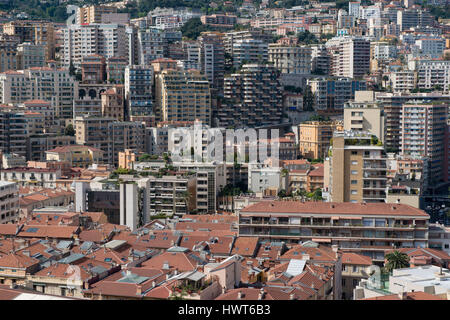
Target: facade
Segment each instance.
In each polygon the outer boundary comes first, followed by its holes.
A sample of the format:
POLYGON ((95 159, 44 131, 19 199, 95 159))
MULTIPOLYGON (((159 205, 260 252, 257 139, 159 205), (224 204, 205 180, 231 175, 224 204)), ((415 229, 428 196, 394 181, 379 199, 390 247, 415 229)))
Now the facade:
POLYGON ((312 51, 310 47, 304 46, 283 46, 276 44, 269 44, 269 61, 273 63, 275 68, 279 69, 281 73, 294 74, 311 74, 311 57, 312 51))
POLYGON ((104 57, 96 54, 92 55, 82 57, 81 68, 82 78, 82 82, 88 84, 92 84, 103 83, 106 77, 106 61, 104 57))
POLYGON ((370 41, 363 38, 344 37, 338 44, 336 48, 336 52, 332 60, 332 75, 340 77, 346 77, 360 79, 370 70, 370 41))
POLYGON ((429 217, 424 211, 406 205, 398 204, 374 203, 339 203, 287 201, 262 201, 240 210, 239 217, 239 237, 252 237, 257 236, 261 239, 292 242, 305 241, 313 241, 330 245, 338 245, 342 250, 362 254, 379 263, 384 262, 384 254, 394 246, 399 248, 406 247, 426 247, 428 243, 428 221, 429 217))
POLYGON ((133 35, 128 32, 127 26, 119 24, 92 24, 71 25, 64 29, 64 44, 63 48, 64 64, 68 69, 72 65, 77 68, 80 68, 83 57, 95 54, 101 55, 106 58, 115 57, 126 57, 129 63, 134 62, 133 57, 130 53, 130 38, 133 35))
POLYGON ((68 70, 58 69, 54 66, 50 67, 37 67, 25 70, 14 71, 10 71, 0 74, 0 101, 4 104, 12 103, 14 104, 36 99, 51 102, 55 109, 55 116, 63 118, 72 118, 73 101, 77 87, 77 83, 70 74, 68 70))
POLYGON ((356 91, 366 90, 366 81, 354 80, 348 78, 330 79, 314 78, 307 81, 307 82, 311 89, 311 91, 315 96, 314 98, 315 110, 341 110, 344 108, 344 104, 348 101, 354 99, 356 91))
POLYGON ((200 18, 203 24, 209 25, 213 27, 233 28, 234 26, 237 22, 237 17, 233 15, 214 14, 212 15, 204 15, 200 18))
MULTIPOLYGON (((46 64, 46 55, 45 46, 41 44, 35 44, 27 42, 26 43, 22 43, 17 46, 17 69, 20 70, 28 69, 34 67, 44 67, 46 64)), ((10 69, 15 69, 14 67, 10 69)))
POLYGON ((33 21, 27 20, 23 21, 19 20, 15 20, 7 23, 3 26, 3 30, 4 34, 18 37, 20 43, 29 42, 38 45, 43 45, 45 48, 45 60, 48 61, 55 59, 55 46, 54 27, 52 23, 44 21, 33 21))
POLYGON ((224 57, 224 53, 223 34, 215 32, 204 32, 198 39, 200 43, 200 69, 203 74, 205 74, 212 87, 220 92, 223 88, 225 59, 224 57))
POLYGON ((401 134, 400 141, 402 154, 407 155, 415 155, 429 158, 429 185, 434 186, 441 181, 446 182, 448 168, 448 164, 445 160, 448 147, 444 144, 447 127, 448 109, 449 105, 446 103, 440 103, 436 102, 432 104, 417 104, 412 102, 409 104, 404 104, 402 108, 401 125, 401 134))
POLYGON ((415 72, 414 71, 406 70, 400 70, 391 73, 390 78, 392 85, 393 92, 397 93, 400 92, 410 92, 416 87, 417 77, 415 72))
POLYGON ((236 126, 234 127, 247 126, 252 127, 261 125, 270 124, 281 123, 283 102, 281 88, 279 80, 279 72, 273 66, 257 64, 249 64, 243 66, 240 72, 231 75, 225 78, 224 85, 224 94, 225 102, 218 111, 218 120, 221 126, 236 126))
POLYGON ((208 80, 205 76, 194 70, 187 71, 170 69, 163 71, 156 76, 156 82, 155 86, 156 96, 157 112, 162 121, 193 121, 198 120, 205 124, 209 125, 211 121, 211 93, 208 80))
POLYGON ((154 75, 152 66, 140 66, 136 65, 126 67, 125 72, 125 97, 127 104, 127 114, 130 120, 135 116, 151 116, 154 112, 152 102, 152 98, 153 96, 152 91, 153 79, 154 75))
POLYGON ((241 40, 233 42, 233 52, 232 56, 233 60, 233 67, 238 71, 243 64, 256 63, 263 63, 268 61, 268 44, 261 40, 241 40))
POLYGON ((18 185, 14 182, 0 181, 0 201, 1 205, 0 210, 0 223, 4 224, 5 223, 13 223, 19 220, 19 192, 18 185))
POLYGON ((95 163, 100 163, 103 157, 103 153, 101 150, 86 146, 71 145, 71 146, 60 147, 46 151, 46 161, 65 161, 69 162, 72 167, 81 167, 86 168, 95 163))
POLYGON ((384 122, 385 120, 382 106, 372 100, 372 101, 367 102, 355 100, 357 101, 351 101, 345 104, 344 109, 344 130, 361 131, 369 132, 379 138, 383 143, 384 139, 384 122))
POLYGON ((418 88, 423 89, 429 89, 442 90, 445 92, 449 92, 450 80, 450 61, 440 60, 431 60, 427 61, 421 61, 419 64, 417 78, 417 84, 418 88))
POLYGON ((102 23, 102 14, 108 14, 117 13, 117 8, 112 6, 94 5, 79 8, 77 12, 76 23, 79 24, 85 24, 102 23))
POLYGON ((325 158, 327 154, 331 139, 332 139, 334 130, 337 128, 337 124, 333 122, 326 122, 310 121, 299 124, 299 147, 300 153, 304 158, 313 159, 325 158))
POLYGON ((330 149, 329 158, 329 171, 324 174, 329 176, 330 186, 330 197, 332 202, 386 202, 387 172, 386 158, 383 147, 380 141, 372 135, 366 132, 361 132, 347 131, 339 132, 335 131, 333 138, 333 143, 330 149))
POLYGON ((103 117, 111 117, 119 121, 125 120, 124 113, 125 115, 124 96, 124 85, 116 85, 116 86, 101 93, 101 112, 103 117))

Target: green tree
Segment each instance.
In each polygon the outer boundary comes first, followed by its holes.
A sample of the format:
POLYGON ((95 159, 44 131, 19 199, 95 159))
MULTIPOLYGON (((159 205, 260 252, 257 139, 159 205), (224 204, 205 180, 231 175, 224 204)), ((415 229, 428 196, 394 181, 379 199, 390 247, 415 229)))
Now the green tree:
POLYGON ((385 258, 387 261, 387 263, 385 263, 385 269, 390 272, 391 272, 395 269, 404 268, 409 267, 409 259, 408 255, 397 250, 393 251, 393 252, 386 254, 385 258))
POLYGON ((72 124, 68 124, 65 129, 64 132, 65 135, 70 136, 75 136, 75 132, 74 128, 72 124))

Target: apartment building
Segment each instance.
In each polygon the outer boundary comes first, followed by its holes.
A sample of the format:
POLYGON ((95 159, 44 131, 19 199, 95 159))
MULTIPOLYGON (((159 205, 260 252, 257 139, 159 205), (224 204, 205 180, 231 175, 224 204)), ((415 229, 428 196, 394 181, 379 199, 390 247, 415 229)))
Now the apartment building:
POLYGON ((444 102, 424 103, 420 104, 412 102, 403 105, 400 123, 401 133, 400 139, 401 151, 403 155, 415 155, 429 158, 429 186, 434 187, 439 183, 447 181, 448 166, 446 154, 448 147, 444 144, 446 134, 449 103, 444 102))
POLYGON ((211 14, 213 15, 204 15, 200 18, 202 23, 214 27, 231 28, 235 27, 234 26, 237 22, 237 17, 233 15, 215 14, 211 14))
MULTIPOLYGON (((187 214, 196 209, 197 198, 196 191, 196 177, 195 173, 190 175, 186 175, 164 176, 160 178, 154 177, 149 177, 150 203, 150 209, 149 207, 150 216, 160 214, 164 214, 170 216, 181 216, 187 214)), ((203 194, 200 199, 204 198, 203 194)))
POLYGON ((333 136, 333 132, 338 128, 338 124, 336 122, 326 121, 307 121, 309 122, 304 122, 299 125, 299 147, 300 153, 303 158, 314 159, 325 158, 328 152, 331 140, 333 136))
POLYGON ((417 80, 417 76, 415 72, 414 71, 406 70, 401 70, 397 71, 391 72, 390 76, 390 80, 392 84, 392 89, 394 93, 405 92, 409 93, 412 90, 416 87, 417 80))
POLYGON ((314 104, 315 110, 341 110, 344 108, 344 104, 350 100, 354 99, 356 91, 363 91, 367 89, 366 81, 362 80, 355 80, 348 78, 324 79, 326 78, 315 78, 306 80, 308 85, 309 85, 314 96, 314 104))
POLYGON ((278 44, 269 44, 269 62, 272 62, 275 68, 277 68, 281 73, 290 74, 311 74, 311 55, 312 51, 310 47, 304 46, 282 46, 278 44))
POLYGON ((198 120, 207 125, 211 124, 211 96, 210 85, 206 76, 195 70, 176 70, 171 69, 164 70, 156 76, 155 93, 156 99, 157 113, 162 121, 193 121, 198 120))
POLYGON ((49 101, 54 105, 56 116, 64 118, 70 118, 72 114, 73 99, 77 84, 69 74, 69 70, 56 69, 56 67, 37 67, 25 70, 13 71, 8 71, 0 74, 0 101, 4 104, 16 104, 35 99, 49 101))
POLYGON ((367 132, 363 132, 345 131, 341 132, 335 131, 333 137, 333 142, 329 152, 329 158, 325 161, 329 162, 329 170, 325 171, 325 180, 329 180, 330 201, 337 202, 385 202, 386 198, 387 184, 387 171, 386 156, 381 142, 374 136, 367 132))
POLYGON ((0 181, 0 223, 3 224, 8 223, 12 223, 16 222, 19 218, 19 190, 18 185, 14 182, 0 181))
POLYGON ((434 17, 427 11, 415 8, 410 9, 397 10, 397 25, 399 25, 401 31, 407 30, 413 27, 417 27, 434 26, 434 17))
POLYGON ((104 57, 97 54, 93 54, 95 55, 83 56, 81 60, 81 67, 82 83, 88 84, 92 84, 103 83, 106 78, 106 61, 104 57))
POLYGON ((108 83, 122 84, 124 83, 124 79, 125 69, 127 67, 128 63, 128 59, 124 57, 111 57, 107 59, 106 64, 106 74, 108 83))
POLYGON ((311 46, 311 73, 316 74, 329 75, 331 71, 331 57, 324 45, 315 45, 311 46))
POLYGON ((370 101, 362 101, 366 99, 358 99, 358 94, 354 101, 347 102, 344 107, 344 130, 357 132, 360 131, 369 132, 379 138, 382 142, 384 141, 385 127, 385 121, 383 107, 371 98, 370 101))
POLYGON ((10 68, 13 69, 21 70, 28 69, 34 67, 44 67, 46 64, 45 46, 41 44, 36 44, 28 42, 18 44, 17 49, 17 68, 10 68))
POLYGON ((258 29, 250 29, 252 30, 237 31, 233 31, 225 33, 223 37, 223 40, 225 52, 230 53, 228 54, 233 55, 233 47, 234 43, 238 41, 249 40, 260 40, 264 42, 264 43, 268 43, 272 41, 272 36, 270 32, 264 32, 264 30, 258 29))
POLYGON ((198 39, 200 46, 200 69, 202 73, 206 75, 206 77, 212 86, 217 92, 221 92, 223 87, 224 75, 225 71, 224 70, 225 62, 224 53, 223 34, 216 32, 203 32, 198 39))
POLYGON ((15 182, 21 186, 39 186, 47 188, 56 188, 56 180, 61 178, 61 169, 47 169, 26 167, 22 167, 18 168, 3 169, 0 176, 0 181, 6 181, 15 182))
POLYGON ((117 167, 119 162, 119 152, 123 151, 126 149, 132 149, 138 152, 145 152, 145 125, 141 122, 126 122, 114 121, 113 123, 109 124, 108 128, 110 140, 109 149, 109 159, 108 163, 113 165, 117 167))
POLYGON ((384 263, 384 253, 393 248, 403 248, 428 247, 428 225, 429 215, 419 209, 403 204, 369 203, 305 202, 295 201, 262 201, 240 210, 239 215, 239 237, 256 237, 273 241, 284 241, 293 243, 311 241, 339 246, 342 250, 362 254, 371 258, 376 263, 384 263))
POLYGON ((443 54, 443 53, 446 48, 446 40, 443 38, 421 38, 423 39, 418 39, 414 42, 418 50, 417 55, 422 56, 426 56, 433 59, 434 58, 440 58, 443 54))
POLYGON ((7 35, 16 36, 18 37, 20 43, 29 42, 36 45, 43 45, 45 49, 45 60, 48 61, 55 59, 55 32, 53 23, 45 21, 17 20, 5 23, 3 26, 3 33, 7 35))
POLYGON ((261 40, 248 39, 246 40, 235 41, 233 44, 232 58, 233 60, 233 67, 238 71, 243 64, 256 63, 263 63, 268 61, 268 47, 267 43, 261 40))
POLYGON ((133 121, 133 117, 140 116, 138 117, 146 116, 150 116, 154 114, 153 105, 153 95, 152 90, 154 74, 152 66, 134 65, 125 67, 125 83, 124 87, 125 91, 125 97, 127 105, 126 114, 129 119, 133 121))
POLYGON ((258 64, 245 64, 239 73, 232 74, 224 79, 224 94, 225 102, 217 112, 219 126, 236 126, 234 127, 247 126, 252 127, 256 126, 281 123, 283 100, 280 82, 279 81, 279 71, 270 65, 258 64))
POLYGON ((335 53, 332 58, 332 74, 339 77, 360 78, 367 74, 370 69, 370 41, 364 38, 350 37, 343 37, 336 44, 335 53))
POLYGON ((116 85, 116 86, 101 93, 101 113, 103 117, 111 117, 119 121, 124 121, 124 115, 125 111, 124 104, 125 100, 124 99, 124 85, 116 85))
POLYGON ((149 66, 150 62, 156 59, 163 58, 166 49, 164 48, 167 46, 167 42, 165 39, 165 31, 155 28, 149 28, 147 29, 139 29, 137 32, 137 41, 139 60, 139 64, 145 66, 149 66))
POLYGON ((419 103, 432 103, 436 101, 450 101, 450 95, 445 95, 438 93, 417 93, 413 94, 399 93, 386 93, 382 92, 380 93, 376 93, 376 100, 378 100, 384 108, 385 119, 385 139, 384 143, 387 152, 400 152, 400 145, 401 127, 400 122, 403 104, 411 101, 415 101, 419 103))
POLYGON ((88 6, 79 8, 77 12, 76 20, 76 24, 85 24, 102 23, 102 14, 108 14, 117 13, 117 7, 112 6, 96 5, 88 6))
POLYGON ((25 114, 21 112, 0 112, 0 149, 3 154, 9 154, 13 153, 22 156, 27 157, 27 139, 29 135, 28 127, 25 114))
POLYGON ((63 63, 67 69, 72 65, 78 69, 81 67, 82 57, 97 54, 106 58, 115 57, 126 57, 129 63, 134 63, 133 55, 129 53, 132 49, 130 45, 132 34, 130 34, 127 26, 119 24, 92 24, 71 25, 64 29, 64 39, 63 54, 64 58, 63 63))
POLYGON ((86 168, 95 163, 101 163, 101 159, 103 158, 103 153, 101 150, 88 146, 74 145, 69 146, 59 147, 52 149, 46 151, 46 161, 67 161, 73 167, 77 167, 86 168))
POLYGON ((423 89, 430 89, 441 90, 448 93, 450 90, 450 61, 440 60, 426 60, 419 62, 417 78, 417 84, 418 88, 423 89))

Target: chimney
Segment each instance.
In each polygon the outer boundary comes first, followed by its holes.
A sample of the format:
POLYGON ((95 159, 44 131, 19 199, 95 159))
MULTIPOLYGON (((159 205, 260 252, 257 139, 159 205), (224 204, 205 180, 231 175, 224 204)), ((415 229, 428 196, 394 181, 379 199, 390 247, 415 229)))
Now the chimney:
POLYGON ((397 294, 399 295, 398 296, 400 300, 406 300, 407 298, 407 294, 408 296, 407 292, 401 292, 397 294))
POLYGON ((226 287, 222 287, 222 294, 225 294, 226 292, 226 287))
POLYGON ((242 293, 243 292, 239 291, 237 297, 238 300, 241 300, 242 298, 242 293))
POLYGON ((136 295, 141 295, 142 293, 142 286, 140 285, 137 286, 136 295))
POLYGON ((262 300, 264 299, 265 291, 264 293, 264 288, 261 288, 260 292, 258 296, 258 300, 262 300))
POLYGON ((295 294, 293 293, 291 293, 289 297, 290 300, 295 300, 295 294))
POLYGON ((156 282, 154 281, 152 281, 152 287, 156 287, 156 282))

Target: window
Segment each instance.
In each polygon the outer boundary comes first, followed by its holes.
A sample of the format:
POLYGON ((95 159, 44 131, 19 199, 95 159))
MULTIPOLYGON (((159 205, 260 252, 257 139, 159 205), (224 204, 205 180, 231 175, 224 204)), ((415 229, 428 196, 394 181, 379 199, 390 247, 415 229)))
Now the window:
POLYGON ((357 190, 351 190, 351 194, 354 195, 356 195, 358 193, 357 190))
POLYGON ((357 184, 357 180, 351 180, 351 184, 356 185, 357 184))
POLYGON ((353 175, 357 175, 358 173, 358 171, 356 170, 352 170, 351 173, 353 175))
POLYGON ((358 163, 358 161, 354 160, 350 163, 353 165, 357 165, 358 163))
POLYGON ((358 266, 353 266, 352 270, 353 269, 352 271, 354 272, 358 272, 358 266))
POLYGON ((358 280, 357 279, 353 279, 353 287, 356 287, 358 284, 358 280))

